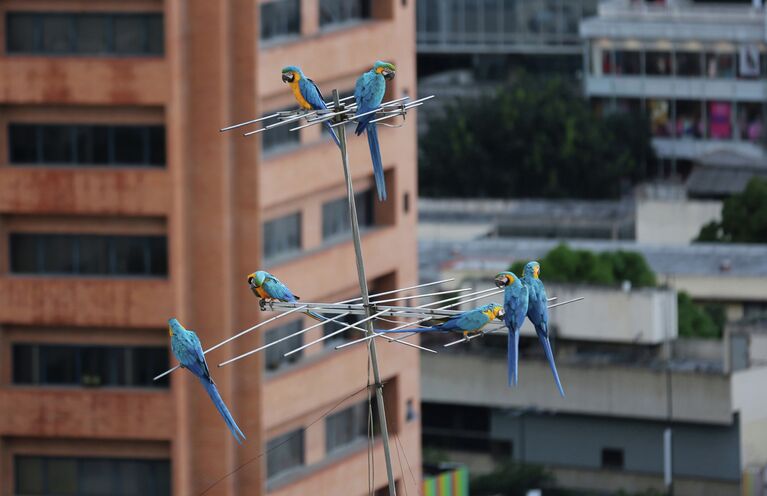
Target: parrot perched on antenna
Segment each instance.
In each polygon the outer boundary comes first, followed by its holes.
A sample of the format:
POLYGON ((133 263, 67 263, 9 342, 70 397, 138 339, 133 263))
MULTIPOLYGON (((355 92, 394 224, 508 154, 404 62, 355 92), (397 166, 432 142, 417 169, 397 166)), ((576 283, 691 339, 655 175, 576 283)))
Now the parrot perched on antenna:
POLYGON ((508 377, 509 386, 516 385, 518 381, 518 359, 519 333, 527 315, 529 302, 529 288, 523 284, 517 276, 511 272, 501 272, 495 276, 495 282, 498 287, 504 288, 504 311, 503 320, 509 331, 507 345, 508 377))
MULTIPOLYGON (((386 81, 395 77, 396 68, 392 63, 377 61, 371 70, 362 74, 357 81, 354 94, 357 105, 356 115, 364 114, 372 111, 379 107, 383 99, 386 88, 386 81)), ((369 122, 375 118, 375 113, 370 113, 357 119, 358 124, 355 131, 356 135, 360 135, 363 131, 367 131, 367 135, 373 166, 374 176, 379 199, 383 202, 387 198, 383 166, 377 132, 376 123, 369 122)))
MULTIPOLYGON (((326 110, 327 107, 323 97, 317 85, 310 79, 305 76, 300 68, 296 66, 287 66, 282 69, 282 78, 283 82, 288 83, 298 104, 304 109, 309 110, 326 110)), ((340 147, 340 143, 335 131, 331 126, 331 121, 323 122, 330 132, 332 137, 336 144, 340 147)))
POLYGON ((529 288, 529 300, 527 316, 534 326, 539 339, 542 345, 555 380, 558 389, 561 396, 566 397, 558 375, 550 343, 548 331, 548 317, 547 296, 545 288, 542 282, 539 278, 540 268, 540 264, 535 261, 531 261, 525 266, 523 276, 523 284, 529 288))
POLYGON ((480 307, 454 315, 445 322, 435 326, 409 329, 387 330, 375 331, 379 333, 422 332, 462 332, 465 337, 473 333, 479 332, 482 328, 493 320, 499 317, 503 310, 502 306, 494 303, 490 303, 480 307))
POLYGON ((229 428, 232 434, 239 444, 246 438, 237 425, 222 399, 210 374, 199 339, 193 331, 185 329, 174 317, 168 320, 171 339, 171 350, 180 363, 181 367, 187 369, 197 377, 205 388, 213 403, 229 428))
MULTIPOLYGON (((292 293, 292 291, 276 277, 266 271, 257 271, 247 276, 247 281, 253 293, 261 299, 261 306, 263 311, 265 304, 273 302, 274 300, 293 303, 298 301, 300 298, 292 293)), ((328 320, 321 315, 312 311, 307 311, 305 314, 320 321, 328 320)))

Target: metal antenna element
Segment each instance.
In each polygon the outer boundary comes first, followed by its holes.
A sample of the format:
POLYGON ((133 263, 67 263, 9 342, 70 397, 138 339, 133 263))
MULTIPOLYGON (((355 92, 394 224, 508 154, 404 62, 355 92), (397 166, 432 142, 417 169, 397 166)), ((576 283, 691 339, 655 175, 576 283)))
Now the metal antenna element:
MULTIPOLYGON (((443 347, 450 347, 460 343, 464 343, 487 334, 508 334, 508 330, 504 331, 505 324, 499 323, 493 328, 488 330, 484 330, 479 333, 471 335, 465 337, 445 344, 443 347)), ((579 297, 567 301, 554 304, 548 306, 549 309, 583 300, 585 297, 579 297)), ((497 323, 492 323, 491 326, 497 323)), ((550 297, 549 301, 551 301, 550 297)))
MULTIPOLYGON (((372 339, 376 337, 383 337, 390 342, 399 341, 418 333, 414 333, 398 338, 390 338, 387 334, 400 329, 408 328, 434 318, 434 316, 428 316, 411 323, 406 323, 387 331, 387 333, 379 332, 361 339, 342 344, 335 348, 340 349, 372 339)), ((502 293, 503 289, 492 288, 476 292, 475 294, 484 293, 479 296, 461 301, 436 309, 437 312, 444 311, 449 308, 457 306, 498 294, 502 293)), ((447 315, 448 317, 453 315, 463 313, 460 311, 454 311, 447 315)), ((436 302, 432 304, 444 303, 445 299, 443 302, 436 302)))
MULTIPOLYGON (((372 324, 373 312, 367 285, 353 186, 349 165, 345 124, 356 120, 364 116, 375 114, 375 122, 400 116, 404 119, 409 109, 420 106, 434 95, 409 102, 409 96, 382 103, 378 108, 364 114, 356 115, 357 105, 354 101, 341 103, 354 97, 339 98, 338 90, 334 89, 332 102, 326 102, 327 110, 298 110, 271 114, 267 116, 222 128, 222 132, 240 128, 252 124, 260 124, 260 128, 244 133, 247 137, 281 126, 292 125, 303 118, 307 123, 292 127, 288 130, 294 132, 306 127, 330 121, 332 128, 337 128, 337 133, 347 191, 348 206, 362 305, 336 311, 323 304, 310 305, 302 304, 285 312, 311 309, 330 313, 349 314, 362 310, 367 317, 356 324, 365 323, 366 332, 368 336, 375 334, 372 324)), ((375 341, 371 339, 368 343, 368 349, 373 376, 385 459, 389 491, 389 496, 396 496, 396 490, 389 441, 388 428, 382 390, 383 386, 380 376, 375 341)), ((344 329, 356 326, 348 324, 344 329)))
MULTIPOLYGON (((306 305, 295 305, 285 312, 257 324, 209 348, 202 353, 205 354, 218 348, 229 342, 265 325, 295 312, 308 309, 306 305)), ((437 285, 448 282, 453 282, 453 278, 446 279, 418 285, 381 292, 370 296, 380 297, 404 291, 437 285)), ((165 376, 178 369, 181 365, 177 365, 172 368, 160 374, 153 379, 155 381, 165 376)), ((358 297, 338 302, 340 304, 352 303, 361 299, 361 297, 358 297)))

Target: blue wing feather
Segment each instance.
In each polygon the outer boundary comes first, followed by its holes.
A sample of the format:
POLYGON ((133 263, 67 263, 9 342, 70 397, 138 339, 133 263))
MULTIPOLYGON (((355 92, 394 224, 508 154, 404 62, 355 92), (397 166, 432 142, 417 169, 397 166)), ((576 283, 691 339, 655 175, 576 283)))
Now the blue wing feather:
POLYGON ((291 290, 274 276, 268 276, 264 282, 262 287, 271 297, 281 301, 294 302, 298 299, 291 291, 291 290))
MULTIPOLYGON (((319 88, 311 79, 306 78, 302 78, 298 83, 302 94, 306 100, 312 107, 315 110, 322 110, 327 109, 327 106, 319 88)), ((330 122, 327 121, 323 123, 329 131, 336 145, 340 146, 340 142, 337 135, 330 122)))

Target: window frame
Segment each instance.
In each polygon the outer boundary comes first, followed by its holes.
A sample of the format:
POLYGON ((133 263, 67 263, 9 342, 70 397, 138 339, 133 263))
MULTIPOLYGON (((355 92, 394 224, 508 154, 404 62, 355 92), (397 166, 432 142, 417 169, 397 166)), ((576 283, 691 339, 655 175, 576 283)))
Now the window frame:
MULTIPOLYGON (((261 250, 263 259, 265 264, 269 265, 292 258, 303 252, 303 213, 299 211, 291 213, 263 221, 262 228, 262 246, 261 250), (288 233, 285 237, 292 238, 294 234, 297 238, 296 242, 285 248, 278 246, 268 252, 266 247, 271 245, 266 240, 273 238, 275 233, 268 234, 269 226, 278 226, 279 222, 291 221, 297 218, 296 222, 297 233, 288 233)), ((287 240, 292 242, 292 239, 287 240)))
POLYGON ((165 20, 163 11, 133 12, 104 12, 100 11, 88 12, 67 11, 53 12, 42 12, 19 10, 12 10, 5 13, 5 56, 12 56, 81 57, 110 57, 115 58, 130 57, 151 58, 165 56, 165 20), (107 51, 99 52, 78 52, 78 18, 104 16, 106 43, 107 51), (143 46, 142 51, 121 53, 116 50, 115 43, 116 37, 115 20, 135 17, 142 25, 141 37, 143 46), (67 50, 59 51, 45 50, 43 26, 45 19, 63 18, 68 25, 67 42, 67 50), (28 16, 32 18, 34 26, 33 42, 34 46, 31 50, 12 50, 11 27, 14 18, 19 18, 23 16, 28 16), (153 37, 150 31, 153 25, 160 26, 162 43, 158 52, 152 51, 151 41, 153 37), (152 22, 159 19, 161 23, 152 22))

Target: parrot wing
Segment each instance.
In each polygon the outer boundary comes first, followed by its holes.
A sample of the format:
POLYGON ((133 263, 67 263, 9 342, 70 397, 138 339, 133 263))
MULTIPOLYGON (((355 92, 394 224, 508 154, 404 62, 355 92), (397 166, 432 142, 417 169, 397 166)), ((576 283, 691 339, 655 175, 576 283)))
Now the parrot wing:
POLYGON ((281 301, 292 302, 300 299, 294 295, 286 285, 273 276, 268 276, 263 284, 264 291, 273 298, 281 301))
POLYGON ((484 314, 484 312, 478 309, 474 309, 459 315, 455 318, 457 328, 461 330, 468 331, 478 330, 489 322, 488 316, 484 314))
POLYGON ((192 362, 191 366, 186 366, 189 368, 198 376, 210 379, 210 373, 208 367, 202 348, 200 340, 194 331, 188 330, 189 335, 191 358, 192 362))
POLYGON ((313 80, 305 78, 298 81, 303 95, 306 100, 315 110, 320 109, 327 109, 326 104, 320 90, 313 80))

